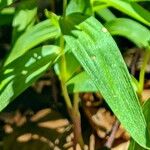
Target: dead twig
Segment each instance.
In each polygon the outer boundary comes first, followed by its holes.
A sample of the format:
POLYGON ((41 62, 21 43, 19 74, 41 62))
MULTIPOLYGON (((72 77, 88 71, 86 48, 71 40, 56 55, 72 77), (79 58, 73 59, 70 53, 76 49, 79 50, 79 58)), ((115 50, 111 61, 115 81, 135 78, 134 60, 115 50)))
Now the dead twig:
POLYGON ((120 123, 118 120, 116 120, 114 125, 113 126, 112 131, 106 143, 105 142, 105 147, 110 149, 112 147, 113 141, 114 143, 116 133, 119 127, 120 123))

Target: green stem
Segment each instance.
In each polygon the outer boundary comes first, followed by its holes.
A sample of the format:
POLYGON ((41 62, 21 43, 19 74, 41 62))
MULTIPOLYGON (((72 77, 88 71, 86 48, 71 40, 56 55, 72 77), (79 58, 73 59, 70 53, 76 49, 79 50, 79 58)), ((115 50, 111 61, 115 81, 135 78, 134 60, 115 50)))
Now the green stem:
POLYGON ((79 108, 78 109, 79 101, 79 93, 74 93, 74 101, 72 102, 74 102, 73 106, 74 108, 74 112, 78 112, 79 108))
POLYGON ((66 61, 65 57, 64 44, 64 40, 63 35, 61 35, 60 40, 60 46, 62 50, 61 65, 60 67, 61 71, 60 70, 61 74, 60 77, 61 75, 61 82, 62 92, 64 96, 64 98, 69 112, 72 108, 72 106, 70 98, 68 94, 67 88, 65 83, 66 81, 66 61))
POLYGON ((68 0, 63 0, 63 15, 64 17, 66 13, 67 1, 68 0))
POLYGON ((148 50, 146 50, 144 55, 144 59, 141 67, 139 78, 139 87, 138 92, 141 97, 143 91, 144 85, 145 73, 147 64, 150 58, 150 51, 148 50))
MULTIPOLYGON (((78 107, 79 99, 79 94, 75 94, 74 97, 74 106, 73 108, 67 89, 66 82, 67 78, 66 80, 67 73, 66 68, 66 63, 65 52, 64 47, 65 49, 64 43, 65 43, 63 35, 61 35, 60 40, 60 46, 62 50, 61 62, 60 67, 60 76, 62 91, 65 101, 65 102, 67 106, 68 112, 72 120, 74 127, 74 137, 75 135, 74 142, 74 150, 75 148, 77 143, 79 143, 82 148, 82 150, 84 145, 83 141, 81 129, 81 120, 79 111, 78 107)), ((65 17, 66 8, 67 4, 67 0, 63 0, 63 17, 65 17)))

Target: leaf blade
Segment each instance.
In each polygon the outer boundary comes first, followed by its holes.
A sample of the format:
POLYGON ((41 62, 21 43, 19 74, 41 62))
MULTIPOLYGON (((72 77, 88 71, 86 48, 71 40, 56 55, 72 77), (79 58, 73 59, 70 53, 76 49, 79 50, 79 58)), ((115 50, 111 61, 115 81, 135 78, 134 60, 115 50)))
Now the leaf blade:
POLYGON ((49 19, 44 21, 36 25, 32 28, 26 32, 21 36, 20 37, 16 42, 9 56, 5 62, 5 65, 9 64, 11 62, 22 55, 27 51, 37 45, 41 43, 46 40, 56 38, 60 35, 60 29, 52 24, 49 19))
POLYGON ((144 26, 137 22, 133 20, 125 18, 119 18, 115 19, 106 23, 105 26, 109 31, 112 35, 119 35, 127 38, 137 45, 139 47, 143 48, 143 47, 147 48, 149 46, 150 36, 150 30, 144 26))
POLYGON ((36 48, 26 53, 21 57, 18 58, 8 65, 4 67, 3 68, 0 74, 0 78, 1 82, 0 87, 0 111, 3 109, 15 98, 28 87, 38 78, 45 72, 48 67, 50 67, 59 55, 60 50, 59 47, 55 46, 45 46, 37 48, 36 48))
POLYGON ((91 78, 91 79, 97 88, 103 96, 109 105, 123 125, 135 140, 144 147, 147 147, 147 141, 145 137, 147 132, 146 123, 137 97, 135 93, 131 84, 131 80, 128 72, 122 57, 115 43, 107 31, 97 20, 91 17, 85 21, 78 26, 78 30, 74 30, 71 32, 72 36, 65 36, 65 40, 72 50, 72 51, 85 70, 91 78), (126 114, 128 114, 128 118, 126 118, 126 114))

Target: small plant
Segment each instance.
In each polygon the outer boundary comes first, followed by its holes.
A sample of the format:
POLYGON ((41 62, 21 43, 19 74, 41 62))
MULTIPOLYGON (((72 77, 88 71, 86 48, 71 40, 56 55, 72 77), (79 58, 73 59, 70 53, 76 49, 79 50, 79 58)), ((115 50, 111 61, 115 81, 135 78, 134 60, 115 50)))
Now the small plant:
POLYGON ((0 27, 8 24, 12 24, 13 29, 11 41, 11 50, 6 59, 1 61, 0 80, 0 109, 1 111, 27 88, 33 84, 38 78, 44 74, 46 70, 53 68, 60 81, 62 93, 68 113, 73 124, 74 136, 74 147, 78 143, 83 150, 84 144, 84 140, 82 136, 81 123, 79 108, 80 99, 79 94, 83 92, 99 92, 103 97, 113 112, 121 123, 132 137, 131 143, 129 149, 150 149, 149 130, 148 132, 149 119, 148 117, 150 113, 149 109, 150 105, 148 101, 143 105, 140 99, 143 92, 146 66, 150 58, 150 12, 141 6, 143 3, 149 5, 148 1, 141 3, 137 3, 141 0, 63 0, 60 6, 62 10, 61 15, 57 15, 55 9, 55 0, 50 0, 51 11, 45 10, 45 20, 41 21, 37 13, 44 1, 32 0, 11 1, 3 0, 0 3, 0 27), (117 35, 128 39, 137 47, 144 49, 144 59, 140 71, 139 80, 137 80, 129 74, 128 70, 117 45, 112 36, 117 35), (121 18, 116 16, 114 10, 119 11, 121 18))

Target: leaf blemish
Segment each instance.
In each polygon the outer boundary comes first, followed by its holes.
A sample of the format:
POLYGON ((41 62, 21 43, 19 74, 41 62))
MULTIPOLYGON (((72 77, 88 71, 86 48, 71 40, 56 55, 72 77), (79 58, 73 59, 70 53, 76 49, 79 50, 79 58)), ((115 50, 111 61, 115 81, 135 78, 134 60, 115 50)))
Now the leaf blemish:
POLYGON ((25 75, 29 72, 27 70, 23 70, 21 73, 23 75, 25 75))
POLYGON ((108 32, 108 31, 104 26, 102 29, 103 32, 108 32))
POLYGON ((92 58, 90 59, 95 60, 96 58, 96 56, 94 55, 90 57, 92 58))
POLYGON ((37 53, 34 53, 33 55, 36 59, 38 57, 37 53))
POLYGON ((36 58, 40 59, 43 57, 39 56, 36 58))

